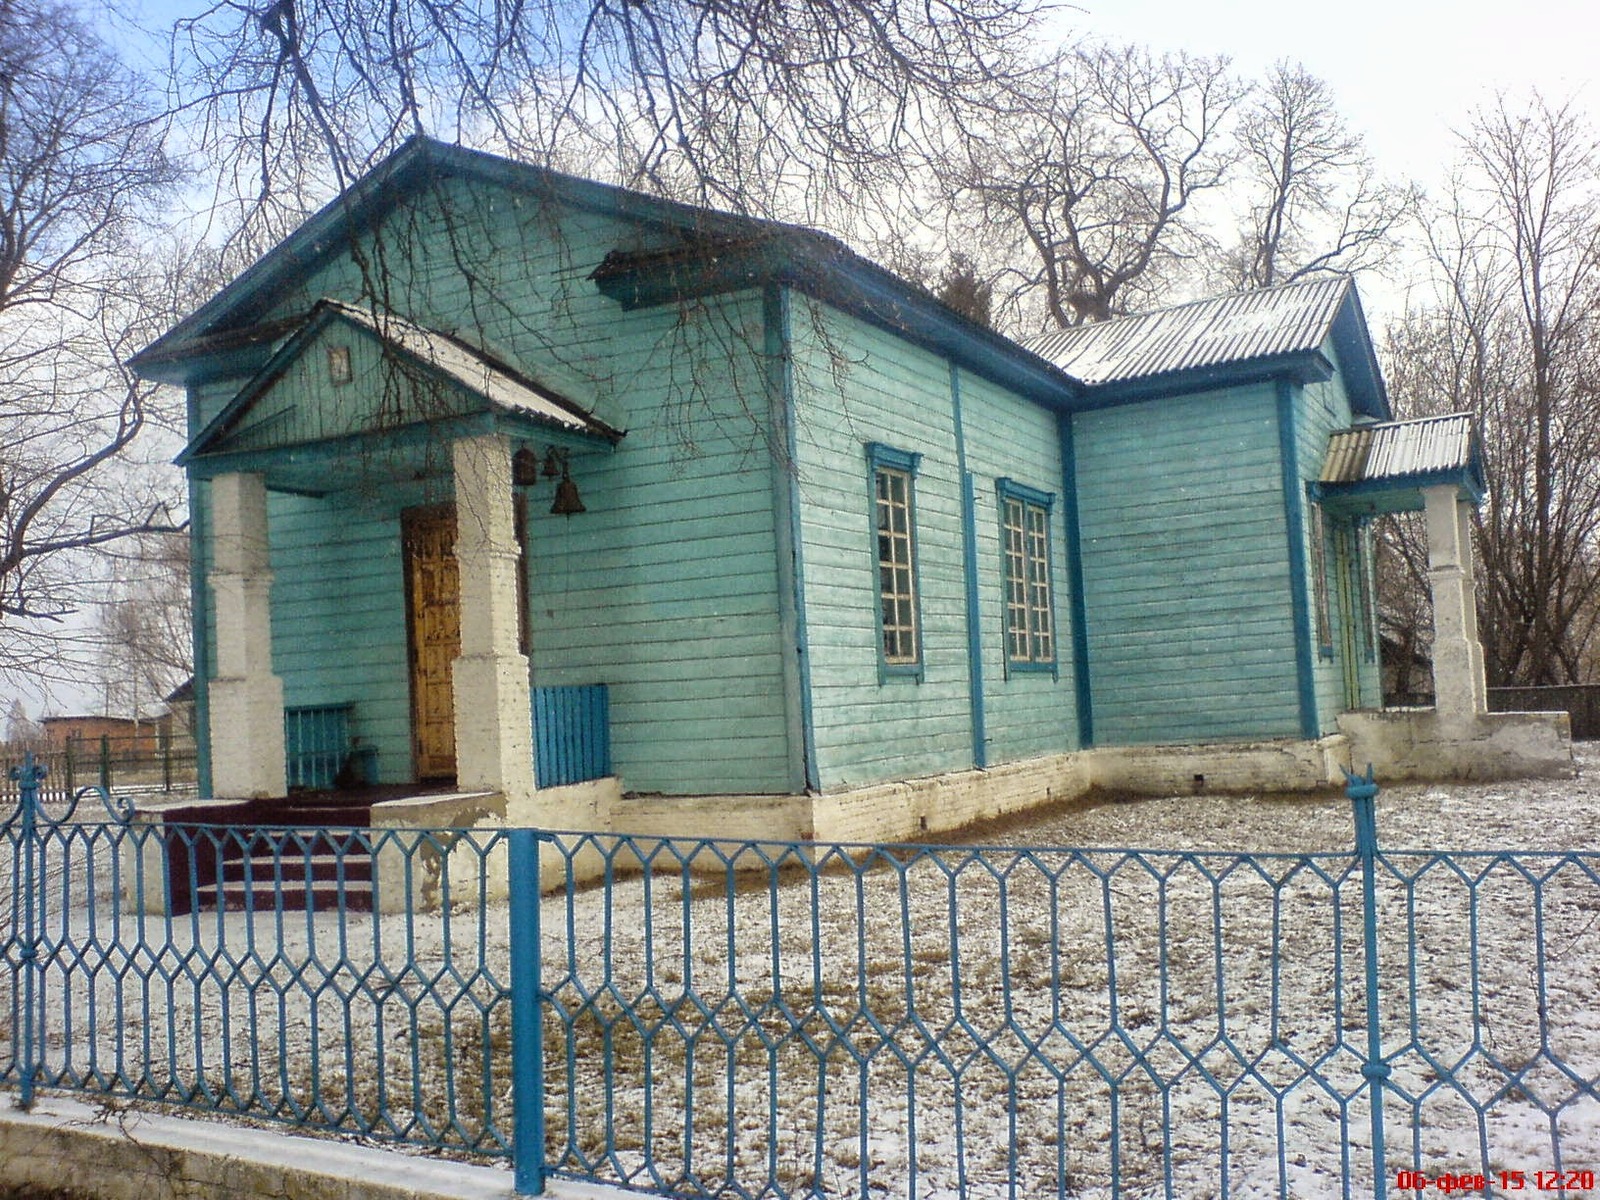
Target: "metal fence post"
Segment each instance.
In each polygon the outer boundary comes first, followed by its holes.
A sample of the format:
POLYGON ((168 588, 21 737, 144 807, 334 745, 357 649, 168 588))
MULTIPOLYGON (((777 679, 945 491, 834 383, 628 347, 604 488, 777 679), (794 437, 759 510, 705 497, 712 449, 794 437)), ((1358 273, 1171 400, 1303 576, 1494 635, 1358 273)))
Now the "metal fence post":
POLYGON ((1345 772, 1347 780, 1346 794, 1352 803, 1356 835, 1356 850, 1362 867, 1363 929, 1367 1031, 1367 1055, 1361 1071, 1367 1082, 1370 1101, 1372 1148, 1374 1171, 1374 1194, 1377 1200, 1385 1200, 1387 1189, 1382 1099, 1391 1069, 1383 1057, 1380 1027, 1378 936, 1376 890, 1377 835, 1374 798, 1380 792, 1370 763, 1364 776, 1345 772))
POLYGON ((111 784, 112 767, 109 735, 102 735, 100 741, 99 784, 102 789, 109 791, 111 784))
POLYGON ((516 829, 509 832, 510 912, 510 994, 511 998, 514 1191, 520 1195, 540 1195, 544 1193, 546 1167, 542 1003, 540 974, 541 942, 540 916, 539 837, 532 829, 516 829))
POLYGON ((22 869, 19 891, 14 880, 13 912, 23 912, 23 935, 18 955, 23 994, 21 1044, 19 1048, 20 1106, 25 1110, 31 1108, 35 1087, 35 1078, 41 1067, 37 1050, 44 1037, 42 1022, 35 1010, 36 971, 40 937, 35 908, 36 894, 42 899, 41 882, 36 856, 42 850, 37 831, 39 785, 48 772, 44 765, 36 763, 32 751, 27 751, 23 764, 10 768, 10 777, 19 784, 20 825, 22 869))

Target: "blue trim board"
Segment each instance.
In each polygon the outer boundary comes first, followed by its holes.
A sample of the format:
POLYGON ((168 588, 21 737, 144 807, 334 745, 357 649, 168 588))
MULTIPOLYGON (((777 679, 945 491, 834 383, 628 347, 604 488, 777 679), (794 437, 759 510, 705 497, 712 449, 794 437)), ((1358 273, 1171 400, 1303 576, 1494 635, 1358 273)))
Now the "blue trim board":
POLYGON ((921 607, 922 591, 919 570, 919 556, 915 492, 915 480, 922 453, 906 451, 877 442, 865 443, 869 545, 874 583, 874 616, 879 684, 894 678, 910 678, 920 684, 925 677, 924 631, 921 607), (877 497, 877 472, 881 469, 904 471, 909 477, 907 500, 913 601, 916 641, 916 658, 914 663, 888 663, 884 654, 880 571, 878 554, 877 497))
POLYGON ((866 452, 872 469, 885 468, 903 471, 915 476, 919 468, 922 456, 920 452, 905 451, 880 443, 872 442, 866 444, 866 452))
POLYGON ((1475 465, 1351 483, 1332 483, 1312 482, 1311 489, 1313 498, 1333 508, 1364 515, 1380 512, 1401 511, 1421 511, 1425 505, 1419 491, 1425 487, 1453 484, 1459 488, 1463 496, 1480 505, 1486 496, 1486 487, 1475 465), (1373 505, 1368 512, 1368 503, 1376 496, 1391 496, 1394 500, 1393 505, 1373 505))
MULTIPOLYGON (((806 790, 820 791, 806 614, 802 516, 797 466, 798 447, 794 403, 791 309, 788 290, 774 284, 763 289, 763 335, 772 403, 770 409, 781 426, 770 431, 769 438, 783 437, 784 456, 772 455, 772 470, 782 477, 774 479, 778 511, 774 513, 775 522, 785 522, 787 537, 778 529, 777 552, 790 554, 791 596, 800 729, 789 734, 799 733, 802 757, 801 776, 806 790)), ((784 573, 780 565, 780 582, 784 573)))
POLYGON ((190 577, 192 644, 193 657, 194 733, 197 751, 197 786, 200 798, 212 797, 212 758, 209 721, 209 683, 211 664, 207 646, 208 612, 207 606, 210 538, 209 494, 202 499, 199 483, 191 478, 189 486, 190 538, 191 552, 190 577))
POLYGON ((996 480, 997 493, 1003 498, 1011 498, 1048 509, 1054 508, 1055 495, 1020 483, 1008 477, 1001 477, 996 480))
POLYGON ((988 765, 982 650, 980 600, 979 596, 974 478, 967 468, 959 370, 958 364, 950 362, 950 384, 953 420, 956 442, 958 474, 962 483, 963 559, 969 687, 969 708, 974 766, 981 769, 988 765))
POLYGON ((1089 411, 1158 399, 1165 400, 1198 393, 1276 381, 1287 378, 1301 384, 1330 380, 1335 373, 1333 364, 1319 351, 1303 351, 1209 366, 1086 386, 1082 399, 1072 406, 1074 411, 1089 411))
POLYGON ((1088 641, 1087 614, 1081 546, 1081 531, 1076 480, 1075 441, 1071 414, 1063 412, 1057 416, 1062 475, 1064 544, 1068 582, 1079 749, 1091 747, 1094 741, 1092 687, 1088 641))
POLYGON ((1277 383, 1277 410, 1280 446, 1280 468, 1282 477, 1290 582, 1301 734, 1307 741, 1320 737, 1320 723, 1317 706, 1314 671, 1314 634, 1308 594, 1308 573, 1305 534, 1305 492, 1299 475, 1295 412, 1295 387, 1289 379, 1280 378, 1277 383))

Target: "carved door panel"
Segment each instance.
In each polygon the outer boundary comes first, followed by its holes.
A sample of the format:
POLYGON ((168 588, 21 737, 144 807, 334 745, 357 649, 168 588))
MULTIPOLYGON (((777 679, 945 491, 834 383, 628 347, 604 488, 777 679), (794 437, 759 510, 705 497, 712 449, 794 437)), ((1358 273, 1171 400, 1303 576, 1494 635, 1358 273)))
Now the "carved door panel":
POLYGON ((452 669, 460 647, 459 593, 458 567, 454 551, 456 524, 452 507, 416 510, 406 513, 403 521, 411 677, 412 721, 416 777, 420 780, 454 779, 456 771, 452 669))

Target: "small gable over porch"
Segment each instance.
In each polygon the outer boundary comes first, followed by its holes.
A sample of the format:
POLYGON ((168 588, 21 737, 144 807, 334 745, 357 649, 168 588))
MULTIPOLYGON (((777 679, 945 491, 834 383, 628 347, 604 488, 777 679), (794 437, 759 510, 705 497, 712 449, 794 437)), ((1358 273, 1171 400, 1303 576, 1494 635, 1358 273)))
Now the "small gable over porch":
POLYGON ((1470 413, 1460 413, 1407 421, 1364 424, 1332 434, 1314 495, 1328 512, 1359 516, 1411 511, 1426 512, 1429 576, 1434 612, 1433 668, 1435 704, 1441 716, 1469 719, 1487 714, 1485 671, 1477 624, 1474 567, 1470 525, 1472 509, 1483 500, 1485 485, 1480 440, 1470 413))
MULTIPOLYGON (((210 503, 202 553, 213 598, 213 663, 208 706, 214 794, 233 797, 281 796, 286 792, 283 679, 274 672, 273 555, 291 550, 297 563, 315 562, 314 581, 290 583, 302 591, 360 589, 361 581, 339 582, 360 568, 328 532, 355 521, 386 520, 394 544, 404 543, 405 637, 409 639, 417 777, 452 777, 462 788, 517 793, 533 790, 528 673, 520 642, 519 541, 514 464, 540 450, 554 462, 607 453, 624 436, 579 405, 477 347, 378 309, 325 300, 318 301, 179 457, 192 479, 208 483, 210 503), (314 530, 276 527, 269 517, 269 492, 325 511, 314 530), (367 498, 360 516, 347 508, 356 492, 367 498), (486 714, 496 718, 462 723, 461 714, 486 714)), ((315 652, 325 657, 355 652, 349 637, 307 628, 328 643, 315 652)), ((337 678, 340 665, 330 662, 322 673, 337 678)))

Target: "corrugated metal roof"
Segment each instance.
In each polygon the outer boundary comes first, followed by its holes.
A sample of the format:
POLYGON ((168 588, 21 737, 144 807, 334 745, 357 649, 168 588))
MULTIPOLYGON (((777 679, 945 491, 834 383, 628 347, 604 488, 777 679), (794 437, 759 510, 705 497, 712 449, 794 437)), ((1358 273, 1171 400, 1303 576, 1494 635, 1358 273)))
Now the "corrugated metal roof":
POLYGON ((1320 483, 1355 483, 1404 478, 1470 467, 1474 458, 1472 414, 1462 413, 1407 421, 1361 426, 1331 434, 1320 483))
POLYGON ((1352 282, 1340 275, 1204 300, 1154 312, 1061 330, 1027 342, 1027 347, 1081 382, 1095 384, 1160 375, 1172 372, 1317 349, 1325 339, 1352 282))

